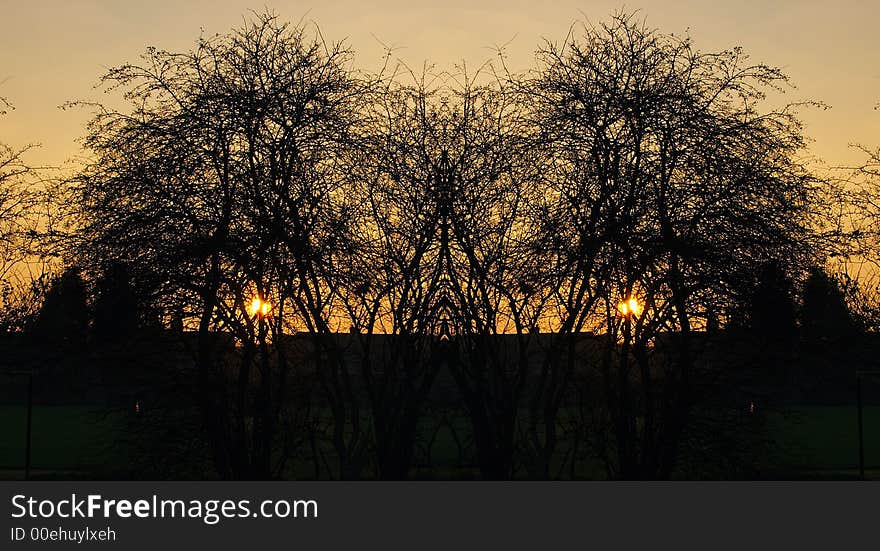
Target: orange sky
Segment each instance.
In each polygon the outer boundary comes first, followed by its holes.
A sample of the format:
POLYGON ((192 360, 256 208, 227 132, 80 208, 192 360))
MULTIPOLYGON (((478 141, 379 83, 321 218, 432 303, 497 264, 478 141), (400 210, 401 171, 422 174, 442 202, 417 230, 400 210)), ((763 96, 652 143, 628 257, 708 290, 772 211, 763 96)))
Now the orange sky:
MULTIPOLYGON (((574 18, 601 20, 623 5, 621 1, 563 0, 547 5, 539 1, 501 0, 384 1, 350 0, 244 2, 232 0, 155 0, 145 1, 105 0, 7 0, 0 4, 0 94, 8 98, 17 109, 0 120, 0 141, 18 146, 37 141, 43 146, 28 157, 31 162, 58 165, 80 152, 76 141, 87 113, 58 109, 65 101, 103 99, 93 87, 104 68, 135 59, 149 45, 171 50, 189 49, 203 27, 207 33, 224 32, 239 24, 249 9, 271 8, 286 20, 315 20, 328 40, 346 39, 355 52, 358 67, 377 70, 383 50, 376 38, 399 47, 396 55, 417 68, 426 60, 445 67, 464 60, 474 66, 494 55, 493 46, 508 42, 509 63, 520 70, 530 65, 541 38, 562 39, 574 18)), ((626 9, 639 9, 650 25, 677 34, 689 29, 699 50, 716 50, 741 44, 754 60, 783 67, 799 87, 785 96, 790 101, 813 99, 831 104, 832 110, 806 112, 807 133, 816 140, 812 150, 832 165, 857 162, 862 157, 847 146, 854 141, 880 147, 880 112, 873 109, 880 99, 880 0, 726 0, 627 1, 626 9)))

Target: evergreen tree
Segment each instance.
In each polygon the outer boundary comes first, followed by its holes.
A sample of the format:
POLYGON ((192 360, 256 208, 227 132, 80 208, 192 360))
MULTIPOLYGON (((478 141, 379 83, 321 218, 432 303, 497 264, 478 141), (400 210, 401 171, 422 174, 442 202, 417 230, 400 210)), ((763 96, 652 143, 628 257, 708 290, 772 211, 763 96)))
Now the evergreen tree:
POLYGON ((814 343, 838 343, 847 338, 852 337, 855 330, 855 324, 843 293, 838 283, 823 270, 814 267, 804 286, 801 319, 802 334, 805 342, 814 343))
POLYGON ((796 311, 792 282, 778 262, 773 261, 766 264, 762 270, 752 297, 750 308, 750 328, 762 341, 783 344, 791 344, 797 334, 796 311))
POLYGON ((823 269, 815 268, 811 273, 804 286, 801 313, 801 322, 803 342, 803 362, 807 370, 821 381, 816 390, 826 395, 836 386, 845 385, 852 381, 855 360, 854 351, 859 348, 858 329, 841 289, 836 280, 829 276, 823 269))
POLYGON ((79 270, 75 268, 69 268, 53 282, 47 293, 43 304, 31 329, 31 335, 40 342, 63 352, 74 352, 82 349, 85 345, 89 322, 86 288, 79 270))
POLYGON ((103 342, 118 342, 132 335, 138 329, 138 301, 133 287, 129 270, 123 263, 113 263, 106 269, 103 277, 98 281, 95 307, 93 333, 96 341, 103 342))
POLYGON ((778 384, 788 384, 793 373, 796 340, 797 336, 796 311, 792 281, 778 262, 769 262, 763 267, 751 298, 749 313, 750 328, 755 346, 755 365, 778 384))

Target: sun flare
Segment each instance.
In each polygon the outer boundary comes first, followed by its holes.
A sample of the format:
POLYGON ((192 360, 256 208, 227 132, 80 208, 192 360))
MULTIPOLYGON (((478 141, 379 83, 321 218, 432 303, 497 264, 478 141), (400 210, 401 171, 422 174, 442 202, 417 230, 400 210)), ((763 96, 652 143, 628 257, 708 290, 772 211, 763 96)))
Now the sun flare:
POLYGON ((262 300, 262 299, 258 297, 253 299, 249 308, 249 314, 252 316, 260 315, 258 316, 264 317, 268 316, 271 311, 271 304, 267 301, 262 300))
POLYGON ((643 309, 642 305, 633 297, 629 298, 629 299, 622 301, 618 304, 618 310, 621 316, 626 317, 640 315, 643 309))

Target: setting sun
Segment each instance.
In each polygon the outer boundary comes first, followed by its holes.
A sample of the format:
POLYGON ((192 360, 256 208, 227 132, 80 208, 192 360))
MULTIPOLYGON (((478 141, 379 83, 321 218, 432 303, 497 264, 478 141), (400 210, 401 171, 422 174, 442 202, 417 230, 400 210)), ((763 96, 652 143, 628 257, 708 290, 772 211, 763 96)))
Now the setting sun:
POLYGON ((743 546, 815 538, 814 524, 853 541, 866 507, 841 495, 792 496, 803 509, 774 515, 775 495, 738 492, 754 510, 745 524, 725 491, 693 495, 626 495, 627 515, 602 507, 613 496, 553 494, 563 481, 622 481, 630 491, 636 481, 828 481, 880 480, 880 222, 880 75, 877 64, 880 0, 733 2, 729 0, 559 0, 551 6, 507 0, 281 2, 197 1, 0 1, 0 129, 0 486, 14 482, 11 541, 88 541, 118 525, 123 545, 191 547, 174 526, 182 516, 202 547, 291 534, 268 526, 316 516, 320 500, 335 530, 313 530, 302 544, 334 548, 392 529, 403 546, 443 531, 451 548, 474 523, 502 549, 546 539, 607 548, 595 533, 566 522, 572 499, 595 497, 593 520, 620 548, 621 532, 652 523, 641 547, 658 546, 657 531, 706 545, 717 533, 742 532, 743 546), (76 520, 72 490, 93 510, 92 481, 207 481, 201 493, 156 487, 147 524, 136 530, 123 519, 141 501, 105 500, 103 517, 76 520), (435 492, 383 495, 386 481, 501 481, 497 503, 488 502, 478 482, 459 506, 443 506, 435 492), (321 484, 370 480, 370 490, 339 516, 321 484), (521 482, 548 488, 512 499, 506 485, 521 482), (306 492, 273 485, 308 479, 306 492), (61 484, 30 493, 31 479, 61 484), (691 504, 712 512, 710 525, 691 504))
POLYGON ((271 310, 271 305, 268 301, 264 301, 258 297, 254 298, 249 308, 249 312, 251 316, 259 315, 263 317, 267 316, 271 310))
POLYGON ((631 297, 627 300, 623 301, 618 304, 618 310, 621 315, 625 317, 634 315, 638 316, 642 311, 642 307, 636 299, 631 297))

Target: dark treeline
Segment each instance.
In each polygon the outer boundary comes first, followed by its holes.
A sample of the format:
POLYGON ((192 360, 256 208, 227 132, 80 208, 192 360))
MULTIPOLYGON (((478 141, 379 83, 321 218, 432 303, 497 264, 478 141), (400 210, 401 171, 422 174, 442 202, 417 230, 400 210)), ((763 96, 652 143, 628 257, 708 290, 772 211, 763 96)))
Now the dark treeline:
POLYGON ((836 380, 844 389, 852 373, 834 368, 873 325, 849 306, 868 295, 826 273, 826 260, 856 238, 869 243, 868 223, 854 232, 832 222, 841 211, 868 213, 869 194, 843 204, 841 187, 810 172, 796 104, 771 109, 764 97, 789 85, 778 68, 752 63, 739 49, 701 53, 688 38, 664 34, 623 13, 604 24, 576 27, 563 43, 547 42, 538 52, 534 69, 520 75, 490 64, 473 73, 414 74, 402 66, 370 75, 353 69, 351 51, 271 15, 259 15, 229 34, 201 38, 193 51, 178 53, 150 48, 139 62, 110 69, 101 80, 106 89, 125 93, 123 109, 96 105, 83 142, 91 156, 85 168, 52 191, 65 226, 43 232, 44 247, 61 256, 68 269, 44 295, 43 307, 6 326, 100 372, 95 384, 134 391, 137 411, 127 435, 143 452, 144 476, 192 476, 230 479, 459 477, 508 478, 646 478, 751 476, 748 454, 762 445, 757 407, 836 380), (713 454, 727 463, 712 470, 699 459, 713 454))

